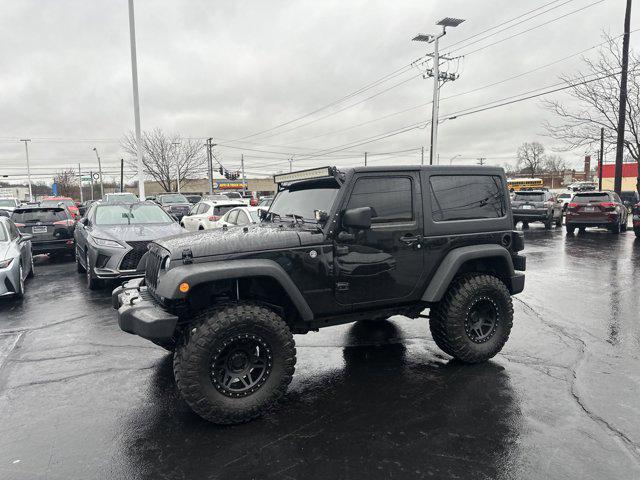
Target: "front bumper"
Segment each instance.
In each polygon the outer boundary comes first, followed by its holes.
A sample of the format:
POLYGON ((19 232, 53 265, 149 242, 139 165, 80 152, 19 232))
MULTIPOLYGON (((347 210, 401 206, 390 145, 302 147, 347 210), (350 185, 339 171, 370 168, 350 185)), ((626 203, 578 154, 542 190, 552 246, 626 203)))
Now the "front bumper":
POLYGON ((178 317, 164 310, 156 303, 144 284, 144 278, 129 281, 112 291, 112 306, 118 310, 118 324, 123 331, 151 340, 169 338, 173 336, 178 321, 178 317))

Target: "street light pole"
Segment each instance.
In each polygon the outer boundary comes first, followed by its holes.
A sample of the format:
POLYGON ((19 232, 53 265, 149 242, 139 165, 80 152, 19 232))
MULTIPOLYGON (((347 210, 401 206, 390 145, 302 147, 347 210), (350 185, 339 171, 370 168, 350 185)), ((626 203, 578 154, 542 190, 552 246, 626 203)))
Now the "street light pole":
POLYGON ((180 188, 180 165, 179 160, 180 162, 179 154, 180 156, 179 147, 182 144, 179 142, 172 142, 172 145, 176 146, 178 150, 176 165, 177 171, 177 193, 181 193, 180 188))
MULTIPOLYGON (((439 51, 439 39, 446 34, 446 27, 456 27, 462 23, 465 19, 446 17, 436 23, 436 25, 442 26, 442 32, 439 34, 419 34, 411 40, 430 43, 434 43, 434 50, 432 55, 434 64, 432 71, 427 73, 434 78, 432 104, 432 116, 430 132, 430 155, 429 164, 433 165, 436 158, 438 128, 439 94, 441 75, 439 67, 440 56, 439 51)), ((444 79, 453 79, 458 78, 454 75, 450 75, 444 72, 444 79)))
POLYGON ((132 74, 134 112, 136 143, 137 171, 139 194, 140 201, 145 201, 145 191, 143 169, 143 158, 141 134, 139 106, 138 81, 135 30, 134 7, 133 0, 128 1, 130 36, 130 42, 132 74))
POLYGON ((99 170, 100 186, 101 198, 104 198, 104 192, 103 179, 101 167, 101 160, 98 152, 96 147, 93 147, 94 152, 96 153, 96 158, 97 156, 99 170))
POLYGON ((78 172, 79 178, 80 196, 80 202, 83 203, 82 178, 81 165, 82 164, 78 163, 78 172))
POLYGON ((461 154, 457 154, 455 155, 449 159, 449 165, 451 166, 454 159, 455 159, 461 156, 461 154))
POLYGON ((27 166, 28 180, 29 192, 30 202, 34 201, 32 190, 32 184, 30 174, 30 165, 29 161, 28 142, 32 141, 30 140, 32 139, 21 139, 20 141, 24 142, 25 146, 26 160, 27 166))

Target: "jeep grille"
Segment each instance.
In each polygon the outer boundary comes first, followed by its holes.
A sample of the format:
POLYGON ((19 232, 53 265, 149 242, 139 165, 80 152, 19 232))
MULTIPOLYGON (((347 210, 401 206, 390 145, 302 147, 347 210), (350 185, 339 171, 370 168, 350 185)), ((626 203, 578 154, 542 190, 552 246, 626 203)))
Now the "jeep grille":
POLYGON ((145 278, 145 282, 147 286, 153 290, 156 288, 158 275, 163 261, 165 257, 159 250, 155 248, 150 248, 146 266, 145 278))

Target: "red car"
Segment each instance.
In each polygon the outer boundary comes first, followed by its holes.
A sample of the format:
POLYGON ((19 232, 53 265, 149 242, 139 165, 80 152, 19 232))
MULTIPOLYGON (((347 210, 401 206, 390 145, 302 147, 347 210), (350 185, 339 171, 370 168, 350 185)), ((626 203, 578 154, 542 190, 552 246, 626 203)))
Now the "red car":
POLYGON ((68 197, 45 197, 40 201, 40 206, 47 207, 54 207, 59 206, 60 203, 64 204, 70 212, 73 219, 79 219, 79 210, 76 204, 72 198, 68 197))
POLYGON ((565 222, 567 232, 571 234, 578 228, 581 232, 587 227, 599 227, 609 229, 612 233, 617 234, 627 230, 628 210, 619 197, 615 192, 605 191, 591 191, 576 193, 567 206, 565 222))

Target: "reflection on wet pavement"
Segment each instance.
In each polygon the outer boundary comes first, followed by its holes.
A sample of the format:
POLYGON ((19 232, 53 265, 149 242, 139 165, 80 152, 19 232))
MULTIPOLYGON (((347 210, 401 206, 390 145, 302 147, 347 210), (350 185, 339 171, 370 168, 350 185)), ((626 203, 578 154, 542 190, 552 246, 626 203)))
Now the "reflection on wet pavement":
POLYGON ((171 356, 147 342, 119 331, 109 303, 109 291, 87 292, 72 263, 51 263, 41 258, 24 302, 0 301, 0 377, 0 477, 4 479, 70 478, 280 478, 528 478, 640 478, 639 352, 640 318, 636 288, 640 264, 640 245, 630 233, 617 236, 595 230, 569 238, 559 229, 548 231, 533 227, 526 232, 528 264, 526 290, 514 300, 515 318, 513 333, 503 353, 484 365, 461 365, 439 351, 430 337, 426 321, 394 317, 388 321, 355 323, 297 337, 298 361, 294 381, 278 410, 257 421, 235 427, 219 427, 200 420, 180 399, 173 382, 171 356))

